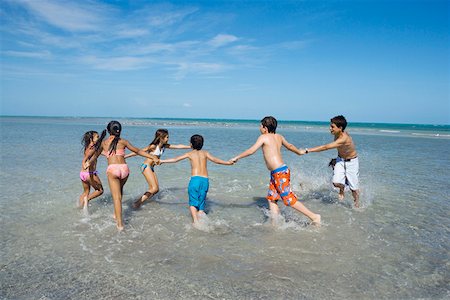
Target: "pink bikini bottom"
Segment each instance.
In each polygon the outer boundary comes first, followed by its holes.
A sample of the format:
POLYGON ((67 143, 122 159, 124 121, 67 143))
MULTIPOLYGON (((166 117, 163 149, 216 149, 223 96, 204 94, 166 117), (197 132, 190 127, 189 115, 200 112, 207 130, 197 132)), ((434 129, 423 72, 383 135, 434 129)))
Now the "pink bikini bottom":
POLYGON ((107 168, 106 173, 109 174, 110 174, 120 179, 122 179, 126 178, 129 174, 129 168, 127 164, 110 164, 107 168))

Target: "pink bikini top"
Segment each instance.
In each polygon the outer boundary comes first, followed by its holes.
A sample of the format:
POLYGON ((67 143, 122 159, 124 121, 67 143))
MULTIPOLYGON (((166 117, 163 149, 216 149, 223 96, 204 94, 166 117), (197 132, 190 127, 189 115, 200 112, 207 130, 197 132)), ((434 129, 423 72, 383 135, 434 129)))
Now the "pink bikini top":
POLYGON ((117 149, 116 151, 110 154, 108 153, 111 151, 107 150, 102 151, 102 155, 106 156, 108 158, 114 156, 114 155, 119 156, 125 156, 125 149, 117 149))

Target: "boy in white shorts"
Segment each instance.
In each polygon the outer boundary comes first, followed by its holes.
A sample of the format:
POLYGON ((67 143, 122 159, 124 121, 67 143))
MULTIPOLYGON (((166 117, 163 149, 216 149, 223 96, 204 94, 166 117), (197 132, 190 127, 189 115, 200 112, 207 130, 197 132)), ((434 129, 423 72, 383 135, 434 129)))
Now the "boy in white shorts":
POLYGON ((359 163, 355 146, 351 137, 348 133, 344 131, 347 125, 347 122, 344 116, 340 115, 331 119, 330 126, 330 131, 334 136, 334 141, 328 144, 312 148, 301 150, 301 154, 306 154, 312 152, 317 152, 337 148, 338 154, 334 168, 333 183, 334 186, 339 188, 339 200, 344 200, 344 193, 345 185, 348 184, 354 199, 355 207, 359 207, 359 163))

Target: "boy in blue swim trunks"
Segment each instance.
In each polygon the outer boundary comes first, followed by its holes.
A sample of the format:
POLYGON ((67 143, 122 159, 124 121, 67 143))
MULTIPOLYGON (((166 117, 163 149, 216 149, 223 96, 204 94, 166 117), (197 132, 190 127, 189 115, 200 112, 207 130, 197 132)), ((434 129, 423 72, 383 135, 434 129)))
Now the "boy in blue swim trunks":
POLYGON ((217 164, 228 165, 232 165, 233 161, 225 161, 211 155, 208 151, 202 150, 204 140, 201 135, 193 135, 190 140, 191 146, 193 150, 182 155, 171 159, 160 160, 160 164, 167 163, 174 163, 182 160, 188 158, 191 164, 191 177, 188 188, 189 202, 189 206, 194 225, 197 224, 199 217, 205 214, 204 211, 206 197, 209 187, 209 182, 207 168, 207 161, 209 160, 217 164))
POLYGON ((240 159, 246 157, 255 153, 258 149, 262 147, 264 159, 267 167, 271 173, 271 177, 267 198, 273 222, 280 213, 277 201, 282 199, 285 205, 294 208, 311 219, 313 224, 320 225, 321 221, 321 216, 312 212, 303 204, 297 200, 297 196, 293 193, 290 184, 290 170, 284 163, 282 158, 281 151, 282 146, 295 153, 300 155, 300 150, 290 143, 281 135, 276 133, 277 121, 274 117, 268 116, 261 120, 260 130, 261 134, 254 145, 231 160, 232 162, 236 162, 240 159))

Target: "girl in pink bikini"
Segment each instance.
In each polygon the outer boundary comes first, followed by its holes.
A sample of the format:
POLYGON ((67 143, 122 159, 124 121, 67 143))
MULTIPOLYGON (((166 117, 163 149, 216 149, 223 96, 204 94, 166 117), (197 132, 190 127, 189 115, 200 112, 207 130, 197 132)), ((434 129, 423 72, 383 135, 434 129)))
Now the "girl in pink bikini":
MULTIPOLYGON (((122 209, 122 203, 123 187, 127 180, 129 175, 129 169, 124 157, 125 155, 125 147, 141 156, 149 158, 153 158, 150 154, 135 147, 126 140, 121 138, 120 136, 122 128, 121 124, 117 121, 111 121, 107 126, 107 130, 110 135, 108 138, 101 142, 101 154, 106 156, 108 164, 106 172, 111 193, 114 205, 114 217, 117 223, 117 227, 119 231, 123 230, 122 209)), ((99 154, 97 153, 92 159, 96 158, 99 154)))
POLYGON ((101 144, 96 141, 102 140, 106 133, 105 130, 102 134, 103 138, 99 138, 99 134, 95 131, 87 131, 83 136, 81 142, 84 148, 84 155, 80 172, 80 177, 82 184, 83 188, 83 192, 80 196, 79 201, 79 206, 86 209, 89 201, 103 194, 103 187, 96 168, 97 163, 97 159, 91 161, 89 166, 85 166, 87 161, 98 149, 101 144), (94 187, 94 192, 90 194, 91 187, 94 187))

